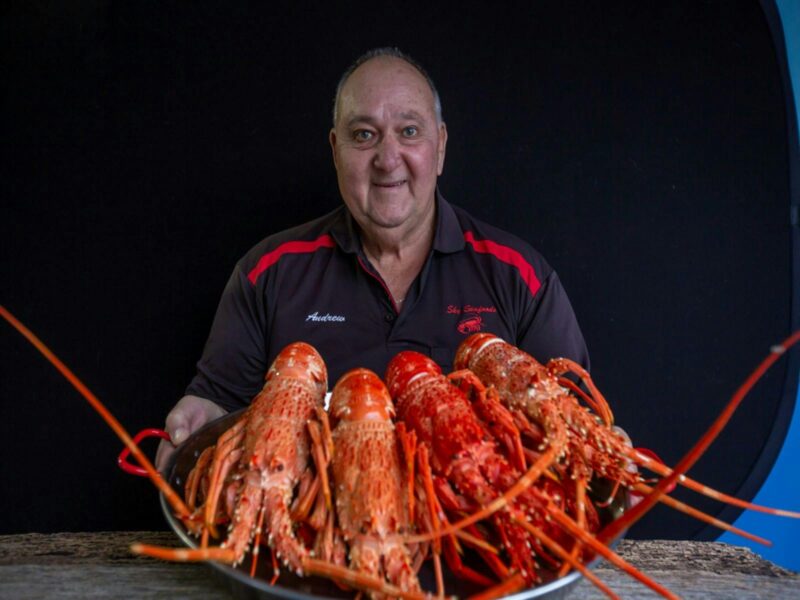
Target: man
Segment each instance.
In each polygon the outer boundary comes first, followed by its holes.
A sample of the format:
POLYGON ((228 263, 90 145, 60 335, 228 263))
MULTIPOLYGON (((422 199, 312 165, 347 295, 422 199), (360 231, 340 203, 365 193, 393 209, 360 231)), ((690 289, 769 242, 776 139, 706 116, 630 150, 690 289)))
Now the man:
MULTIPOLYGON (((448 136, 436 87, 421 66, 395 49, 376 49, 362 56, 344 73, 338 87, 329 139, 344 206, 310 223, 270 236, 251 250, 238 264, 225 289, 196 376, 167 419, 166 428, 176 445, 208 421, 245 405, 263 385, 263 377, 276 354, 289 343, 302 340, 315 346, 328 364, 330 387, 349 368, 368 367, 382 375, 390 358, 407 348, 428 354, 446 370, 450 370, 457 345, 470 333, 489 330, 543 360, 558 356, 570 357, 588 367, 588 354, 575 316, 556 274, 536 251, 515 237, 476 220, 444 200, 436 188, 443 169, 448 136)), ((158 468, 164 469, 173 446, 162 441, 157 458, 158 468)))

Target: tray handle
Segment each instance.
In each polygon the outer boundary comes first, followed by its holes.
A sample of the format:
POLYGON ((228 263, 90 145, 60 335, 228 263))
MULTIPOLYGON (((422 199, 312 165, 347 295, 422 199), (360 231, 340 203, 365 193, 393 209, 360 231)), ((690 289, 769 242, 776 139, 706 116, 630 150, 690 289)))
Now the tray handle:
MULTIPOLYGON (((118 466, 129 474, 146 477, 148 474, 142 467, 132 464, 127 460, 130 453, 129 448, 125 447, 119 455, 117 459, 118 466)), ((133 440, 137 445, 143 438, 156 437, 169 441, 171 436, 164 430, 155 428, 148 428, 141 431, 134 436, 133 440)))

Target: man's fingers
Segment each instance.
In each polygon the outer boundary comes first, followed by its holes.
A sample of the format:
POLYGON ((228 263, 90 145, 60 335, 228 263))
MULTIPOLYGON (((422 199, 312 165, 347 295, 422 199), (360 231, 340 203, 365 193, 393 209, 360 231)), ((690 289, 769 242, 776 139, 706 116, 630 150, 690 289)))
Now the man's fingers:
POLYGON ((172 454, 177 446, 184 442, 196 431, 210 421, 226 414, 225 410, 209 400, 194 396, 188 395, 182 398, 168 414, 166 419, 165 428, 170 437, 170 441, 161 441, 156 456, 156 466, 161 472, 165 469, 172 454))
POLYGON ((161 440, 157 449, 155 465, 157 470, 164 474, 170 458, 175 448, 168 440, 161 440))
POLYGON ((190 425, 187 416, 184 411, 176 407, 167 416, 165 424, 165 429, 170 436, 171 441, 176 444, 175 440, 177 432, 182 429, 185 430, 189 429, 190 425))
POLYGON ((189 430, 183 427, 178 427, 174 432, 170 434, 171 441, 173 445, 178 445, 182 443, 188 438, 190 434, 189 430))

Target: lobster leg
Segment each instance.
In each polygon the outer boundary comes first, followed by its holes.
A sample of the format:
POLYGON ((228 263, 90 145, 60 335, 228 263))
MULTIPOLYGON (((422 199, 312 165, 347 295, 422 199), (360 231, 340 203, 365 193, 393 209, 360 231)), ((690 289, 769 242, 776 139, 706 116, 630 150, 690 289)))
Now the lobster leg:
POLYGON ((205 529, 203 533, 202 546, 207 546, 209 533, 215 538, 219 537, 216 528, 215 519, 220 498, 222 494, 223 485, 231 468, 238 462, 241 456, 241 442, 244 436, 244 430, 246 422, 246 415, 237 421, 233 426, 222 434, 217 442, 214 454, 213 467, 210 479, 208 497, 205 504, 205 529))
POLYGON ((586 544, 590 548, 607 560, 651 589, 666 598, 677 600, 677 596, 644 574, 622 558, 607 546, 604 542, 587 532, 576 524, 569 516, 565 514, 552 504, 549 500, 545 499, 547 511, 557 523, 569 533, 586 544))
POLYGON ((429 600, 429 596, 421 592, 403 590, 399 587, 387 583, 382 580, 348 568, 313 558, 306 558, 303 562, 303 572, 328 577, 352 587, 379 592, 388 596, 402 598, 406 600, 429 600))
POLYGON ((328 477, 328 466, 331 461, 334 448, 332 436, 327 414, 323 408, 318 406, 316 412, 319 422, 307 422, 307 428, 312 441, 312 454, 317 468, 317 472, 321 480, 322 493, 325 500, 325 504, 328 510, 332 510, 331 492, 328 477))
MULTIPOLYGON (((492 585, 492 581, 463 564, 459 554, 459 548, 452 536, 444 536, 444 549, 447 562, 453 572, 458 576, 469 580, 483 586, 492 585)), ((464 507, 455 493, 446 481, 440 478, 435 483, 436 495, 436 503, 438 506, 440 500, 445 508, 457 512, 463 511, 464 507)), ((509 575, 509 569, 498 557, 496 552, 488 551, 482 546, 477 548, 482 557, 493 572, 501 579, 506 579, 509 575)), ((479 535, 474 526, 470 526, 472 535, 479 535)), ((448 520, 442 515, 442 521, 446 524, 448 520)))
MULTIPOLYGON (((253 577, 255 576, 261 543, 261 537, 263 529, 265 510, 263 506, 262 506, 259 512, 255 536, 253 544, 250 576, 253 577)), ((279 574, 278 568, 274 568, 274 573, 273 585, 279 574)))
POLYGON ((298 489, 297 497, 291 507, 291 518, 295 521, 305 521, 309 516, 312 507, 318 495, 321 484, 321 478, 312 474, 311 470, 306 470, 301 477, 298 489))
POLYGON ((200 454, 194 467, 187 478, 185 489, 185 496, 187 505, 190 510, 194 511, 197 508, 195 504, 199 487, 200 487, 203 476, 213 456, 215 446, 209 446, 200 454))
POLYGON ((239 461, 241 457, 241 442, 244 436, 246 417, 242 417, 230 428, 221 435, 216 444, 212 461, 212 469, 209 478, 209 488, 205 505, 205 513, 206 529, 204 539, 204 546, 207 542, 208 532, 214 537, 219 537, 214 526, 214 518, 217 512, 219 502, 222 495, 224 484, 231 470, 239 461))
MULTIPOLYGON (((585 506, 586 498, 586 480, 582 478, 578 478, 575 482, 577 513, 577 525, 583 529, 586 529, 586 510, 585 506)), ((565 561, 558 573, 561 578, 569 572, 569 568, 579 559, 582 546, 581 540, 576 540, 574 546, 571 551, 570 556, 573 560, 569 561, 565 561)))
MULTIPOLYGON (((317 474, 309 487, 301 486, 296 500, 291 509, 292 521, 298 521, 308 520, 309 524, 313 529, 318 530, 323 527, 327 519, 327 514, 332 511, 331 493, 328 475, 328 467, 332 458, 333 443, 326 413, 320 408, 318 413, 319 422, 308 421, 307 427, 312 443, 312 456, 314 460, 317 474), (316 507, 310 517, 308 516, 312 506, 316 501, 316 507)), ((310 470, 303 474, 310 476, 310 470)))
POLYGON ((451 373, 447 378, 463 391, 471 403, 478 417, 484 422, 496 439, 500 440, 505 448, 514 467, 523 472, 527 469, 525 454, 521 439, 520 431, 516 425, 513 414, 501 404, 496 390, 492 387, 487 389, 471 371, 465 369, 451 373))
MULTIPOLYGON (((557 437, 551 439, 549 445, 518 481, 501 495, 486 505, 479 511, 447 527, 438 533, 442 535, 448 535, 475 523, 506 507, 518 496, 531 486, 553 463, 563 450, 567 442, 566 430, 562 427, 554 428, 557 437)), ((424 535, 422 536, 414 536, 408 541, 423 541, 432 538, 424 535)))
POLYGON ((327 449, 329 447, 323 439, 323 430, 317 423, 309 422, 307 427, 312 443, 312 455, 317 469, 317 473, 320 480, 320 490, 324 499, 326 509, 330 511, 332 507, 331 494, 328 476, 328 467, 331 457, 327 449))
POLYGON ((417 440, 415 432, 408 432, 404 423, 400 422, 395 425, 395 430, 405 466, 408 504, 409 524, 413 525, 415 521, 415 500, 414 487, 415 471, 414 466, 417 449, 417 440))
POLYGON ((233 563, 235 559, 235 553, 230 548, 214 547, 190 549, 172 548, 166 548, 136 543, 131 545, 130 550, 133 554, 149 556, 150 557, 173 562, 198 562, 211 560, 226 563, 233 563))
POLYGON ((422 483, 422 492, 426 502, 427 510, 425 522, 430 530, 437 534, 432 539, 434 568, 437 591, 437 596, 441 597, 444 593, 444 587, 441 563, 441 538, 438 534, 441 522, 444 517, 443 512, 438 502, 433 483, 427 447, 422 444, 417 450, 417 458, 419 465, 419 472, 422 483))
POLYGON ((595 574, 578 560, 565 551, 559 544, 550 538, 545 533, 528 522, 522 518, 517 521, 542 542, 550 551, 580 572, 592 583, 611 598, 618 598, 603 581, 598 578, 595 574))
POLYGON ((606 425, 610 427, 614 422, 613 414, 608 403, 605 398, 595 385, 588 372, 581 366, 570 359, 562 358, 558 358, 548 362, 546 366, 547 370, 557 376, 560 384, 574 391, 587 402, 594 412, 601 416, 606 425), (590 394, 586 394, 570 380, 561 376, 568 372, 577 375, 589 390, 590 394))

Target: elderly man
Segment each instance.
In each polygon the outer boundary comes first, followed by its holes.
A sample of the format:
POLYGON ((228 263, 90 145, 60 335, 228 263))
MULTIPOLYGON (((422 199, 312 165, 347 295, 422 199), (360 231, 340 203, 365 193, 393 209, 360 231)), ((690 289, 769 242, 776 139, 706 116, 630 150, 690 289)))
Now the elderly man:
MULTIPOLYGON (((327 363, 331 385, 348 369, 365 366, 382 375, 389 360, 399 351, 409 349, 426 353, 448 371, 459 343, 470 333, 489 330, 543 360, 562 355, 588 366, 588 354, 572 308, 555 272, 536 251, 518 238, 476 220, 462 210, 447 203, 437 190, 437 177, 442 174, 448 137, 435 84, 418 64, 396 49, 378 49, 361 56, 342 76, 336 94, 333 126, 329 138, 344 206, 316 220, 267 237, 239 261, 225 289, 195 378, 167 418, 167 429, 176 445, 209 420, 246 405, 262 386, 265 372, 278 352, 289 343, 302 339, 316 347, 327 363)), ((162 441, 156 463, 162 470, 173 447, 162 441)))

